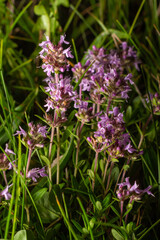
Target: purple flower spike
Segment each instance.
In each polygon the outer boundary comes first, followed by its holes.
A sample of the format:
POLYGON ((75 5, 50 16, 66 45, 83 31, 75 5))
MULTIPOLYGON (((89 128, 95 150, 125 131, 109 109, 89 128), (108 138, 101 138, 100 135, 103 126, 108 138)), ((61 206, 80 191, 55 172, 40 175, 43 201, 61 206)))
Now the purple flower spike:
POLYGON ((43 41, 39 46, 43 48, 42 49, 39 53, 39 55, 43 62, 42 67, 45 73, 46 72, 48 77, 51 77, 51 74, 55 72, 63 72, 66 70, 68 71, 69 69, 68 58, 73 58, 73 56, 71 53, 70 47, 69 47, 66 49, 65 50, 62 46, 63 42, 65 44, 70 44, 66 41, 65 40, 65 36, 61 36, 60 39, 59 43, 57 45, 53 45, 49 39, 49 37, 46 37, 47 41, 43 41))
POLYGON ((29 171, 26 177, 29 178, 30 178, 35 182, 37 182, 37 178, 42 177, 48 176, 45 172, 45 167, 41 168, 42 169, 38 168, 34 168, 29 171))

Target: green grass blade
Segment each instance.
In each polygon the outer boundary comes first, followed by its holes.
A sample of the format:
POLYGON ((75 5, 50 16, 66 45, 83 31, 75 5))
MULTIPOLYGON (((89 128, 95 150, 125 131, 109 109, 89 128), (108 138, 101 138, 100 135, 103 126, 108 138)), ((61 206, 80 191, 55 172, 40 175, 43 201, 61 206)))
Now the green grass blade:
POLYGON ((90 28, 90 30, 95 37, 97 36, 97 34, 94 30, 88 23, 82 15, 82 14, 79 13, 75 7, 71 4, 70 6, 72 10, 74 10, 78 16, 85 24, 88 28, 89 30, 90 28))
POLYGON ((18 203, 20 194, 20 179, 21 163, 21 143, 20 134, 18 137, 18 144, 19 142, 18 147, 18 169, 16 183, 16 195, 15 204, 14 215, 13 222, 12 231, 11 240, 15 239, 14 238, 14 235, 16 230, 17 222, 18 207, 18 203))
POLYGON ((148 233, 150 231, 157 225, 160 223, 160 219, 156 221, 151 227, 147 229, 143 235, 139 238, 137 239, 139 240, 144 239, 144 235, 145 237, 148 233))
POLYGON ((131 35, 137 20, 139 16, 143 6, 146 0, 143 0, 140 6, 134 19, 133 22, 129 31, 129 35, 131 35))
POLYGON ((76 12, 76 11, 78 8, 82 0, 79 0, 74 8, 74 9, 67 22, 64 28, 64 32, 66 32, 69 27, 69 26, 71 23, 76 12))
POLYGON ((33 2, 34 1, 30 1, 23 9, 16 18, 15 20, 10 27, 4 39, 5 42, 8 37, 10 33, 13 29, 22 16, 31 5, 33 2))
POLYGON ((84 218, 88 226, 88 229, 90 233, 91 239, 92 240, 94 240, 94 238, 92 230, 89 223, 89 219, 88 218, 85 210, 81 201, 79 197, 77 197, 77 199, 81 208, 81 209, 83 213, 84 218))
POLYGON ((57 204, 62 215, 64 220, 72 234, 75 240, 78 240, 78 237, 77 237, 75 232, 71 224, 66 216, 64 211, 60 203, 56 194, 55 195, 57 204))

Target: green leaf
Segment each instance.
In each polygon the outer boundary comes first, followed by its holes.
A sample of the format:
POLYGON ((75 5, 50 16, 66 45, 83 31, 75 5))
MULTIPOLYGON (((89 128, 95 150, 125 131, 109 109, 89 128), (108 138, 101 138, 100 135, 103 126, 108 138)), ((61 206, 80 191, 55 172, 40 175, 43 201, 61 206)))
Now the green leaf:
POLYGON ((113 237, 117 240, 124 240, 124 238, 119 232, 114 229, 111 230, 113 237))
POLYGON ((56 0, 54 4, 57 6, 62 5, 65 7, 69 7, 69 0, 56 0))
POLYGON ((34 193, 32 197, 33 197, 33 200, 36 201, 42 198, 45 193, 46 193, 48 189, 47 188, 43 188, 34 193))
POLYGON ((97 210, 101 211, 102 209, 102 205, 100 201, 98 201, 97 200, 96 205, 97 210))
POLYGON ((59 218, 60 214, 60 213, 56 211, 53 207, 51 202, 49 198, 49 192, 46 192, 39 200, 35 201, 37 208, 41 217, 43 223, 49 223, 58 218, 59 218))
POLYGON ((73 219, 71 220, 74 225, 78 230, 79 232, 83 233, 83 231, 81 225, 73 219))
POLYGON ((111 198, 111 193, 108 193, 107 195, 102 202, 103 211, 105 211, 109 205, 111 198))
POLYGON ((127 107, 126 114, 126 122, 127 122, 131 119, 132 113, 132 107, 130 105, 127 107))
POLYGON ((26 230, 21 230, 19 231, 18 231, 14 237, 14 240, 27 240, 27 234, 26 230))
POLYGON ((49 160, 46 156, 42 155, 40 155, 40 157, 46 164, 48 167, 50 165, 50 161, 49 160))
POLYGON ((91 179, 92 180, 94 180, 94 173, 90 168, 89 170, 88 168, 87 173, 91 179))
POLYGON ((40 16, 41 15, 46 15, 47 13, 46 9, 45 8, 42 4, 39 4, 34 7, 34 12, 35 14, 40 16))

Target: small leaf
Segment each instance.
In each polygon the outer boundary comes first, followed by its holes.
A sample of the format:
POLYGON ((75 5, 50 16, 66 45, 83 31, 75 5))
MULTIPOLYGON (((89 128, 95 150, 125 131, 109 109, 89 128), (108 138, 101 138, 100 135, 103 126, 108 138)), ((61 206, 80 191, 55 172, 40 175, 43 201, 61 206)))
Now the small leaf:
POLYGON ((126 114, 126 122, 127 122, 131 119, 132 113, 132 107, 130 105, 127 107, 126 114))
POLYGON ((90 221, 89 223, 91 228, 93 228, 96 221, 97 220, 93 217, 90 221))
POLYGON ((43 196, 47 191, 49 189, 45 188, 43 188, 39 190, 32 195, 34 196, 32 196, 34 201, 36 201, 40 199, 42 196, 43 198, 43 196))
POLYGON ((56 6, 63 5, 65 7, 69 7, 69 0, 56 0, 55 3, 52 4, 55 4, 56 6))
POLYGON ((100 212, 102 209, 102 205, 100 201, 97 201, 96 203, 96 207, 100 212))
POLYGON ((110 202, 111 198, 111 193, 107 194, 107 195, 102 202, 103 211, 106 210, 110 202))
POLYGON ((88 229, 84 228, 82 230, 84 234, 89 234, 89 233, 88 229))
POLYGON ((119 162, 119 160, 115 158, 112 158, 111 161, 115 163, 118 162, 119 162))
POLYGON ((27 240, 27 235, 26 230, 21 230, 19 231, 18 231, 14 237, 14 240, 27 240))
POLYGON ((46 164, 48 167, 50 165, 50 161, 49 160, 46 156, 42 155, 40 155, 40 157, 46 164))
POLYGON ((37 4, 39 5, 35 5, 34 10, 34 12, 35 14, 41 16, 39 15, 43 15, 47 14, 45 7, 41 4, 37 4))
POLYGON ((129 165, 124 165, 123 168, 126 172, 129 168, 129 165))
POLYGON ((114 229, 111 230, 113 237, 117 240, 124 240, 124 238, 119 232, 114 229))
POLYGON ((91 179, 92 180, 94 180, 94 173, 90 168, 89 170, 88 168, 87 173, 91 179))

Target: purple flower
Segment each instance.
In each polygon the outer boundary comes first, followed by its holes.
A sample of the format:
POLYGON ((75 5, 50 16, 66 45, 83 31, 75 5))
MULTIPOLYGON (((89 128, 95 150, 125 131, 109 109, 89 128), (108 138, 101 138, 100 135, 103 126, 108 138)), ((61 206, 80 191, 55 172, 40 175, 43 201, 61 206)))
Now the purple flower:
POLYGON ((125 177, 125 182, 118 184, 119 186, 119 188, 116 193, 117 193, 117 197, 122 201, 127 200, 125 199, 130 199, 130 204, 133 200, 134 201, 140 200, 143 194, 146 193, 149 195, 155 196, 150 192, 150 189, 153 187, 149 186, 146 189, 142 190, 138 189, 139 185, 137 185, 136 180, 132 186, 129 181, 129 177, 127 177, 126 179, 125 177))
POLYGON ((13 167, 11 162, 8 160, 7 156, 9 156, 11 154, 15 155, 15 153, 11 150, 8 148, 8 144, 6 144, 5 151, 5 153, 0 153, 0 169, 4 171, 5 170, 9 170, 13 168, 11 167, 13 167))
POLYGON ((7 200, 11 199, 11 195, 8 191, 10 186, 12 186, 12 183, 9 187, 8 184, 4 190, 0 192, 0 201, 2 197, 4 197, 6 201, 7 200))
POLYGON ((52 109, 56 109, 60 112, 65 112, 70 105, 70 104, 75 98, 77 94, 74 90, 73 92, 73 87, 71 84, 71 79, 67 77, 64 77, 63 79, 63 75, 61 75, 59 76, 59 80, 56 84, 55 82, 55 78, 50 81, 48 81, 48 85, 49 86, 45 87, 46 92, 48 92, 49 96, 46 100, 46 104, 43 106, 47 107, 46 113, 47 112, 49 112, 51 108, 52 109))
POLYGON ((32 123, 34 122, 30 122, 28 125, 28 132, 26 132, 20 127, 18 127, 22 130, 21 131, 17 131, 14 135, 22 134, 21 135, 23 136, 22 140, 29 148, 34 149, 35 147, 42 148, 44 146, 43 142, 46 137, 47 133, 47 127, 45 126, 40 125, 42 124, 38 124, 36 125, 32 123))
POLYGON ((69 69, 69 65, 67 59, 68 58, 73 58, 73 56, 71 53, 70 47, 66 48, 68 49, 63 49, 62 45, 63 43, 68 44, 70 44, 66 41, 65 40, 65 36, 66 35, 62 36, 61 35, 59 43, 57 45, 53 45, 49 39, 49 37, 46 37, 47 41, 43 41, 39 46, 43 48, 42 49, 39 53, 40 57, 42 60, 43 61, 42 68, 47 74, 48 77, 51 77, 51 74, 55 72, 64 72, 64 71, 69 69))
POLYGON ((37 178, 42 177, 48 176, 45 172, 45 167, 41 168, 42 169, 38 168, 34 168, 29 171, 26 177, 29 178, 30 178, 35 182, 37 182, 37 178))
POLYGON ((27 135, 27 133, 20 127, 22 126, 19 126, 20 130, 21 131, 17 131, 14 135, 22 135, 24 137, 28 136, 27 135))
MULTIPOLYGON (((158 93, 152 94, 150 92, 149 96, 150 94, 150 98, 154 114, 159 115, 160 115, 160 95, 158 93)), ((149 102, 149 98, 147 96, 146 100, 148 104, 149 102)))

